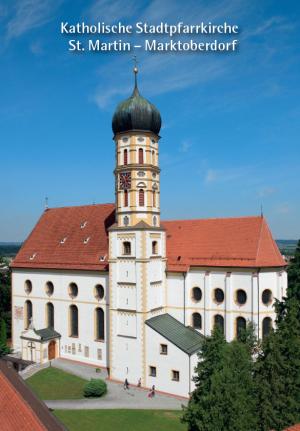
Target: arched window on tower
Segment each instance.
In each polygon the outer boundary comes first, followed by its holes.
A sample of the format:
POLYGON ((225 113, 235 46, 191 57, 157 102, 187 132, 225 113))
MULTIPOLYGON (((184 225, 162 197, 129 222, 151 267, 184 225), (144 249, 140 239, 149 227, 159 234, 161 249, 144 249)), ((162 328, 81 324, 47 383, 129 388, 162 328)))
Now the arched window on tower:
POLYGON ((142 148, 139 148, 138 152, 138 156, 139 164, 143 164, 144 162, 144 153, 142 148))
POLYGON ((123 255, 131 255, 131 243, 129 241, 125 241, 124 243, 123 241, 123 255))
POLYGON ((153 149, 152 152, 152 164, 155 165, 155 153, 153 149))
POLYGON ((156 193, 154 189, 152 192, 152 203, 153 207, 156 207, 156 193))
POLYGON ((246 329, 246 319, 240 316, 236 320, 236 334, 237 338, 240 338, 242 334, 246 329))
POLYGON ((157 241, 153 241, 152 244, 152 254, 154 255, 158 254, 158 243, 157 241))
POLYGON ((96 333, 95 336, 96 340, 104 340, 105 337, 104 332, 104 312, 102 308, 96 308, 95 311, 95 329, 96 333))
POLYGON ((123 152, 124 160, 123 158, 124 162, 124 165, 127 165, 128 163, 128 150, 126 149, 124 149, 124 154, 123 152))
POLYGON ((139 189, 139 206, 143 206, 145 205, 144 196, 144 191, 143 189, 139 189))
POLYGON ((53 304, 49 302, 49 303, 46 304, 46 326, 52 328, 54 328, 54 308, 53 304))
POLYGON ((78 337, 78 310, 77 306, 72 304, 69 308, 69 313, 70 337, 78 337))
POLYGON ((28 329, 31 322, 31 320, 33 316, 32 306, 32 302, 28 300, 25 303, 25 316, 24 325, 25 329, 28 329))
POLYGON ((269 317, 265 317, 262 322, 262 338, 264 339, 269 335, 272 328, 272 319, 269 317))
POLYGON ((128 190, 124 190, 124 206, 127 207, 128 205, 128 190))
POLYGON ((200 314, 198 313, 193 313, 192 316, 192 325, 194 329, 201 329, 202 327, 202 318, 200 314))

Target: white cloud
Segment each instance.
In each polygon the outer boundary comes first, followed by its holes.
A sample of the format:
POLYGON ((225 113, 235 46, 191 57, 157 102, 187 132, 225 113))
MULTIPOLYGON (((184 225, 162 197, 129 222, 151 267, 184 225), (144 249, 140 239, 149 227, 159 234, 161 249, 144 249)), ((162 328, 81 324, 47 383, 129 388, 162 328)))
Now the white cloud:
POLYGON ((187 153, 190 149, 192 147, 192 143, 187 140, 186 140, 181 143, 180 149, 179 151, 183 153, 187 153))
POLYGON ((274 194, 277 190, 273 187, 266 186, 259 189, 257 195, 262 198, 267 197, 274 194))
MULTIPOLYGON (((220 56, 186 53, 147 53, 137 50, 128 55, 137 54, 141 73, 142 93, 146 98, 148 93, 151 97, 204 84, 231 72, 232 64, 230 56, 220 56)), ((242 1, 238 0, 231 2, 226 0, 213 4, 208 5, 206 1, 192 0, 187 3, 177 0, 152 0, 144 10, 140 12, 136 1, 130 0, 125 4, 123 0, 118 0, 112 4, 107 0, 97 0, 88 11, 88 15, 94 22, 97 18, 108 23, 118 20, 127 16, 131 18, 130 22, 142 21, 152 24, 164 21, 171 23, 182 21, 186 23, 195 23, 203 21, 221 22, 230 18, 231 22, 245 14, 245 10, 242 6, 242 1)), ((114 97, 124 93, 129 84, 131 61, 130 56, 116 56, 109 62, 99 68, 99 75, 105 84, 101 84, 96 90, 92 98, 101 109, 115 103, 114 97), (124 86, 117 91, 113 89, 116 85, 116 78, 113 69, 118 71, 118 83, 123 82, 124 86)), ((143 42, 143 36, 132 35, 130 40, 143 42)), ((167 40, 166 36, 156 35, 157 40, 167 40)), ((180 37, 190 39, 192 35, 180 37)))
POLYGON ((291 30, 295 27, 292 23, 288 23, 284 17, 278 16, 273 16, 261 24, 251 31, 245 33, 246 37, 253 36, 257 36, 265 34, 271 30, 273 31, 275 26, 277 31, 282 31, 291 30))
POLYGON ((49 21, 53 17, 53 13, 56 8, 61 4, 61 0, 56 1, 54 2, 50 0, 18 0, 15 4, 14 11, 13 15, 7 24, 6 31, 6 37, 8 40, 19 37, 28 31, 34 28, 41 26, 49 21))
POLYGON ((84 14, 88 17, 89 20, 94 23, 98 21, 104 22, 108 24, 111 24, 125 18, 132 17, 138 10, 138 2, 134 0, 126 0, 126 5, 123 0, 113 0, 115 1, 107 0, 96 0, 91 6, 84 14))
POLYGON ((289 204, 285 203, 280 204, 276 209, 276 212, 280 214, 286 214, 290 213, 291 210, 289 204))
POLYGON ((30 50, 33 54, 38 56, 43 54, 44 52, 44 50, 41 41, 35 41, 30 44, 30 50))
POLYGON ((206 170, 206 172, 204 176, 204 183, 207 184, 224 182, 235 181, 241 178, 249 176, 253 169, 253 167, 249 166, 242 166, 237 168, 235 167, 228 168, 224 169, 216 169, 210 168, 206 170))

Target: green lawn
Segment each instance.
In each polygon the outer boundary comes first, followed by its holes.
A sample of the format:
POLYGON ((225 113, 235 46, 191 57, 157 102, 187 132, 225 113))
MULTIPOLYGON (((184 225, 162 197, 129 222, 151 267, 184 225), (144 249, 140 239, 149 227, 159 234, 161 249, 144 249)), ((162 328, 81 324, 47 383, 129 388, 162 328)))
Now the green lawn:
POLYGON ((101 430, 110 431, 120 430, 125 431, 186 431, 186 426, 180 423, 180 419, 181 411, 148 410, 126 410, 119 409, 115 410, 55 410, 54 413, 61 422, 63 422, 69 431, 97 431, 101 430))
POLYGON ((72 374, 67 373, 59 369, 52 367, 50 367, 40 371, 26 380, 26 382, 39 398, 45 400, 74 399, 78 399, 83 398, 83 388, 87 381, 72 374))

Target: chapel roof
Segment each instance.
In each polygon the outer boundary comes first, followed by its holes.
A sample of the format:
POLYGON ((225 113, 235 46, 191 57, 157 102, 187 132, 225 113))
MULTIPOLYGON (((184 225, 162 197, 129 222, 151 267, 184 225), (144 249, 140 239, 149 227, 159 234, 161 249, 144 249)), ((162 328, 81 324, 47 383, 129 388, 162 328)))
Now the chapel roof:
MULTIPOLYGON (((254 217, 221 218, 165 221, 161 223, 166 232, 167 252, 167 268, 169 272, 185 272, 191 267, 232 267, 249 268, 282 267, 286 264, 272 236, 265 219, 259 215, 254 217)), ((108 229, 115 223, 115 204, 91 205, 46 209, 12 263, 12 268, 31 268, 77 270, 108 270, 108 229)))
POLYGON ((146 324, 184 352, 190 355, 200 350, 203 344, 204 336, 191 327, 187 327, 182 323, 167 313, 165 313, 151 318, 145 321, 146 324))
POLYGON ((0 360, 0 416, 1 430, 12 431, 18 430, 27 431, 62 431, 66 429, 50 412, 46 405, 36 397, 18 374, 12 367, 9 361, 0 360))

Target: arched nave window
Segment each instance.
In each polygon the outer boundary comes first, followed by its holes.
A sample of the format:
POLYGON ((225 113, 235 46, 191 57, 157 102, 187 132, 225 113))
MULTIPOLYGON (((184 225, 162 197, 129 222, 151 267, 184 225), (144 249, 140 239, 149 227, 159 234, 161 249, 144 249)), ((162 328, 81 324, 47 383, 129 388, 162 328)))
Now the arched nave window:
POLYGON ((102 308, 96 308, 95 311, 95 322, 96 340, 104 340, 105 337, 104 332, 104 312, 102 308))
POLYGON ((246 330, 246 319, 240 316, 236 319, 236 334, 237 338, 241 338, 240 337, 244 330, 246 330))
POLYGON ((269 317, 265 317, 262 322, 262 337, 263 339, 268 336, 272 328, 272 319, 269 317))
POLYGON ((78 310, 77 306, 72 304, 69 308, 69 319, 70 337, 78 337, 78 332, 79 334, 78 327, 78 310))
POLYGON ((31 322, 31 320, 33 316, 32 306, 32 302, 28 300, 25 303, 25 314, 24 312, 25 316, 24 325, 25 329, 28 329, 31 322))
POLYGON ((222 315, 217 314, 217 315, 214 316, 214 327, 219 327, 219 328, 222 332, 224 335, 224 319, 222 315))
POLYGON ((200 314, 198 313, 193 313, 192 316, 192 325, 194 329, 201 329, 202 327, 202 318, 200 314))
POLYGON ((54 308, 53 304, 49 302, 49 303, 46 304, 46 323, 47 327, 55 328, 54 327, 54 308))

